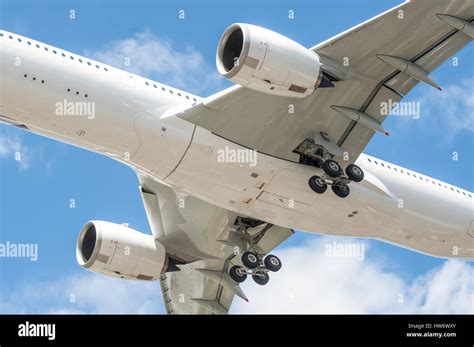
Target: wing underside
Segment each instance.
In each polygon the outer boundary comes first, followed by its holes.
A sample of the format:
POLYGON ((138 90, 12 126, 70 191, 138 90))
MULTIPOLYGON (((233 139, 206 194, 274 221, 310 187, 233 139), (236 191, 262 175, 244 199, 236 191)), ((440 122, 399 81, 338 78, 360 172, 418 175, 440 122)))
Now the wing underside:
POLYGON ((235 295, 244 300, 248 299, 235 281, 230 278, 227 271, 234 265, 241 265, 240 254, 248 249, 248 239, 242 232, 244 226, 250 240, 254 241, 259 254, 267 254, 273 249, 293 234, 292 230, 253 220, 180 193, 151 179, 139 175, 140 189, 151 228, 155 237, 164 245, 167 253, 176 265, 175 269, 162 275, 160 279, 164 302, 168 313, 187 314, 218 314, 227 313, 235 295), (160 223, 158 228, 153 224, 160 223))
POLYGON ((442 20, 439 15, 447 15, 470 22, 474 19, 474 3, 470 1, 417 0, 404 3, 382 14, 312 48, 320 56, 323 68, 335 77, 334 88, 317 89, 313 94, 303 99, 297 99, 265 94, 239 86, 235 86, 206 99, 199 106, 180 112, 179 116, 231 141, 269 155, 297 162, 300 156, 294 150, 307 139, 312 138, 316 132, 325 131, 349 156, 349 162, 354 162, 376 132, 336 111, 335 106, 349 108, 365 114, 381 124, 387 116, 386 108, 391 108, 419 83, 418 79, 381 59, 385 56, 392 56, 409 62, 429 73, 470 42, 472 37, 442 20))

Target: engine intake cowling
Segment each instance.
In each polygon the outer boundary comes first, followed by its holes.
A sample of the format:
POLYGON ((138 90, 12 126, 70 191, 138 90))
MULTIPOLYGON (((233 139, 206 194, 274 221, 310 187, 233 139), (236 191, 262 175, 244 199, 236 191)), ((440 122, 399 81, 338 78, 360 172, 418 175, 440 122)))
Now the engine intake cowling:
POLYGON ((310 95, 320 84, 323 77, 319 58, 317 54, 294 41, 282 35, 261 27, 248 24, 235 23, 227 28, 220 39, 217 51, 216 60, 218 71, 225 77, 237 83, 249 88, 270 94, 291 97, 297 97, 301 98, 310 95))
POLYGON ((78 238, 76 250, 76 257, 79 264, 83 267, 94 272, 121 278, 144 280, 156 280, 166 269, 168 261, 164 246, 154 240, 153 236, 142 233, 128 227, 104 221, 90 221, 85 224, 81 230, 78 238))

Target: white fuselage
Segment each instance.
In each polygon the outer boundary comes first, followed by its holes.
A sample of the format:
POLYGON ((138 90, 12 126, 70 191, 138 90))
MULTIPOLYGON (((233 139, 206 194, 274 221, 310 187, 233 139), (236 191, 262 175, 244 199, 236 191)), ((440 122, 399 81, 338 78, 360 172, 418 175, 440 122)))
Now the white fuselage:
POLYGON ((308 188, 308 178, 320 170, 315 168, 257 153, 257 165, 236 161, 232 154, 245 148, 175 116, 173 110, 194 105, 203 101, 199 97, 12 33, 0 31, 0 121, 27 127, 32 132, 107 155, 128 165, 140 174, 148 176, 175 189, 221 207, 270 223, 294 229, 321 233, 375 238, 433 255, 444 257, 474 258, 473 201, 472 193, 431 178, 366 155, 361 155, 356 163, 364 170, 366 176, 363 182, 350 184, 351 195, 343 200, 330 192, 320 195, 308 188), (223 159, 223 153, 232 153, 223 159))

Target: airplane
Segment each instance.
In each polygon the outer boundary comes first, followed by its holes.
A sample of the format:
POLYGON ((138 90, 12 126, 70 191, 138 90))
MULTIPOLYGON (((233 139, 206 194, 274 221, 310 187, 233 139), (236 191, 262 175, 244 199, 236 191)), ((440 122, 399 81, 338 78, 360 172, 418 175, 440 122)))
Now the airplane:
POLYGON ((419 173, 362 153, 373 136, 387 136, 382 124, 388 115, 380 110, 383 103, 396 104, 419 83, 441 89, 428 74, 472 41, 474 34, 474 2, 465 0, 440 1, 412 0, 403 3, 311 48, 306 48, 291 39, 262 27, 243 23, 230 24, 219 41, 216 56, 217 70, 236 85, 208 97, 201 97, 14 33, 0 30, 0 120, 4 123, 115 159, 135 171, 152 235, 143 233, 127 226, 99 220, 88 221, 79 232, 75 255, 80 266, 94 272, 120 278, 148 281, 159 279, 167 313, 227 314, 235 296, 249 301, 240 285, 250 276, 258 285, 265 285, 282 266, 282 261, 270 252, 299 230, 323 234, 376 239, 437 257, 463 259, 474 259, 473 193, 419 173))

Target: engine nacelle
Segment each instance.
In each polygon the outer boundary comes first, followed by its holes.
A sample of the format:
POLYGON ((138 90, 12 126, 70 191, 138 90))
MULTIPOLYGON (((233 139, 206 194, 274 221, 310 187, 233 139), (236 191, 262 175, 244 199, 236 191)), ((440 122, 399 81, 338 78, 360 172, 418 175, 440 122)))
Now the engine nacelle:
POLYGON ((320 84, 323 77, 319 56, 314 52, 306 48, 294 41, 282 35, 261 27, 247 24, 236 23, 227 28, 220 39, 217 51, 216 60, 218 71, 225 77, 239 84, 252 89, 270 94, 291 97, 297 97, 301 98, 310 95, 320 84))
POLYGON ((76 257, 79 264, 83 267, 94 272, 121 278, 144 280, 155 280, 159 278, 160 274, 166 271, 168 259, 163 245, 155 241, 153 236, 142 233, 128 227, 104 221, 89 221, 82 228, 78 238, 76 250, 76 257))

